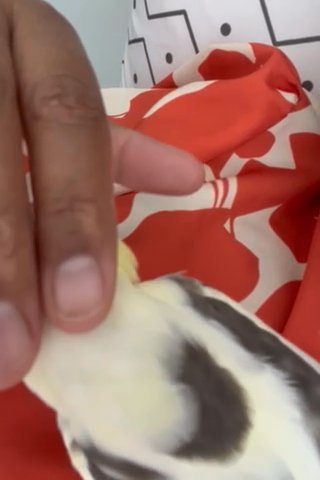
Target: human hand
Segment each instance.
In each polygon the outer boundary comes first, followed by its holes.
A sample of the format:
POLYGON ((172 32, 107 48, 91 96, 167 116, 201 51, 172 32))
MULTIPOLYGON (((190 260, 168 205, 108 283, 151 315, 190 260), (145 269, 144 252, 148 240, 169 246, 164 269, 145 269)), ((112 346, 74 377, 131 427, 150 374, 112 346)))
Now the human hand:
POLYGON ((77 36, 68 23, 51 7, 39 0, 0 0, 0 266, 0 390, 18 382, 31 366, 38 349, 42 319, 44 315, 61 328, 71 332, 83 331, 94 327, 105 317, 112 301, 115 275, 115 257, 116 233, 112 189, 113 180, 133 188, 158 193, 184 194, 196 190, 202 182, 202 169, 191 157, 127 130, 108 127, 98 85, 91 67, 77 36), (34 216, 30 212, 22 167, 21 137, 26 137, 29 152, 34 196, 34 216), (182 182, 178 185, 174 185, 177 174, 182 182), (170 164, 170 171, 162 165, 164 161, 170 164))

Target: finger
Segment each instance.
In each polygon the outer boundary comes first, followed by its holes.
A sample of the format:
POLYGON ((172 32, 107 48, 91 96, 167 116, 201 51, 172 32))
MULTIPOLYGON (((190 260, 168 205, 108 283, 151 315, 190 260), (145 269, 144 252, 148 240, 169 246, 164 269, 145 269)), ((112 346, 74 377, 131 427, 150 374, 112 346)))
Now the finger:
POLYGON ((204 172, 203 165, 191 155, 176 148, 161 143, 134 131, 116 126, 112 126, 111 130, 113 150, 113 159, 114 177, 116 182, 136 190, 154 193, 174 195, 182 195, 192 193, 201 187, 204 180, 204 172))
POLYGON ((40 330, 35 256, 33 249, 33 235, 22 165, 21 138, 21 131, 18 113, 13 68, 9 48, 9 33, 3 17, 0 16, 0 137, 0 287, 0 390, 9 387, 20 381, 31 365, 38 348, 40 330))
POLYGON ((34 191, 37 230, 44 301, 47 315, 58 326, 70 332, 87 330, 101 321, 107 313, 113 297, 115 270, 115 223, 113 207, 109 134, 104 109, 97 82, 78 38, 66 21, 52 8, 43 2, 35 0, 18 2, 14 15, 16 31, 14 54, 19 80, 19 86, 25 125, 30 149, 32 178, 34 191))

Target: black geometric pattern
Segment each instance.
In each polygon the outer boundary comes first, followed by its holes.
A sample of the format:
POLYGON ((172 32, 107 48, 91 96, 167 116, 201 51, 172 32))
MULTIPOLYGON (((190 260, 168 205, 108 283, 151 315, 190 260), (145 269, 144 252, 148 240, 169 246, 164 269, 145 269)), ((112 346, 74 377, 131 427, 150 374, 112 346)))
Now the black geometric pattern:
MULTIPOLYGON (((270 39, 273 45, 277 47, 300 44, 316 42, 320 42, 320 35, 307 37, 298 38, 281 40, 277 40, 268 9, 267 4, 265 0, 260 0, 262 10, 266 23, 270 35, 270 39)), ((319 30, 320 28, 320 18, 319 20, 319 30)))
MULTIPOLYGON (((156 14, 150 14, 149 6, 147 0, 143 0, 145 5, 146 13, 148 20, 158 20, 162 18, 175 17, 180 17, 184 18, 186 25, 196 55, 199 51, 199 49, 191 25, 188 15, 187 11, 184 9, 158 13, 156 14)), ((142 37, 138 38, 128 39, 128 45, 132 45, 134 44, 141 43, 143 46, 153 84, 155 86, 156 82, 154 74, 152 67, 150 56, 148 51, 146 39, 142 37)), ((133 0, 133 9, 136 9, 137 0, 133 0)))
MULTIPOLYGON (((185 8, 155 13, 150 13, 150 7, 152 4, 152 0, 133 0, 133 9, 136 10, 139 1, 144 8, 147 20, 151 22, 167 18, 178 17, 184 22, 188 36, 189 36, 193 50, 195 54, 199 52, 199 48, 197 40, 188 11, 185 8)), ((267 30, 266 33, 270 38, 270 43, 274 46, 279 48, 284 47, 314 43, 319 42, 319 60, 320 58, 320 35, 307 36, 296 38, 279 39, 276 34, 275 29, 272 23, 272 18, 268 6, 268 0, 258 0, 267 30)), ((128 45, 141 44, 143 49, 153 86, 157 81, 153 66, 152 58, 148 49, 148 43, 146 38, 142 36, 132 38, 129 36, 128 41, 128 45)), ((232 30, 232 26, 225 22, 220 26, 220 32, 223 37, 229 36, 232 30)), ((308 79, 302 82, 302 84, 306 90, 312 91, 315 83, 308 79)), ((167 64, 171 64, 173 60, 172 54, 169 51, 165 56, 167 64)), ((134 83, 138 83, 137 74, 133 75, 134 83)), ((320 30, 320 18, 319 20, 319 32, 320 30)), ((250 22, 249 15, 248 22, 250 22)))
POLYGON ((186 25, 187 29, 189 33, 192 44, 194 48, 195 53, 199 53, 199 50, 191 25, 187 11, 184 9, 158 13, 156 14, 150 14, 148 3, 148 0, 144 0, 146 10, 147 18, 150 20, 155 20, 163 18, 174 17, 182 16, 184 18, 186 25))
MULTIPOLYGON (((151 76, 153 85, 157 84, 156 83, 152 67, 149 54, 147 47, 147 44, 145 38, 141 37, 139 38, 129 39, 128 41, 128 45, 139 44, 139 43, 143 45, 143 47, 147 61, 149 69, 150 75, 151 76)), ((134 77, 134 83, 137 83, 136 77, 134 77)))

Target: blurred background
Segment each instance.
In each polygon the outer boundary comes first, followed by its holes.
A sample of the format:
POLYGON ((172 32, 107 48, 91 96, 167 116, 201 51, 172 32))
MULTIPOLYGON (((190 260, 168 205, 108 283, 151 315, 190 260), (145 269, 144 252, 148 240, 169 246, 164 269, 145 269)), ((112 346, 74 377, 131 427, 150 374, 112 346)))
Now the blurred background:
POLYGON ((125 43, 127 38, 127 27, 132 0, 46 0, 64 15, 73 25, 76 29, 82 40, 98 77, 101 87, 111 87, 119 85, 121 76, 121 63, 123 55, 125 43))

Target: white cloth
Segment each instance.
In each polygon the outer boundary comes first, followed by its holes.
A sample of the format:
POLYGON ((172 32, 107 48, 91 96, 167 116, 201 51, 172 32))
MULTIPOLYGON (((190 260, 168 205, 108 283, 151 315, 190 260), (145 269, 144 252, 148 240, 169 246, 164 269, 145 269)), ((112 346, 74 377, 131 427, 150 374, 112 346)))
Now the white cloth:
POLYGON ((299 71, 301 81, 309 91, 320 94, 320 0, 133 0, 133 5, 127 45, 123 64, 122 85, 128 87, 149 87, 161 80, 168 74, 202 49, 213 43, 258 42, 278 46, 291 60, 299 71))

